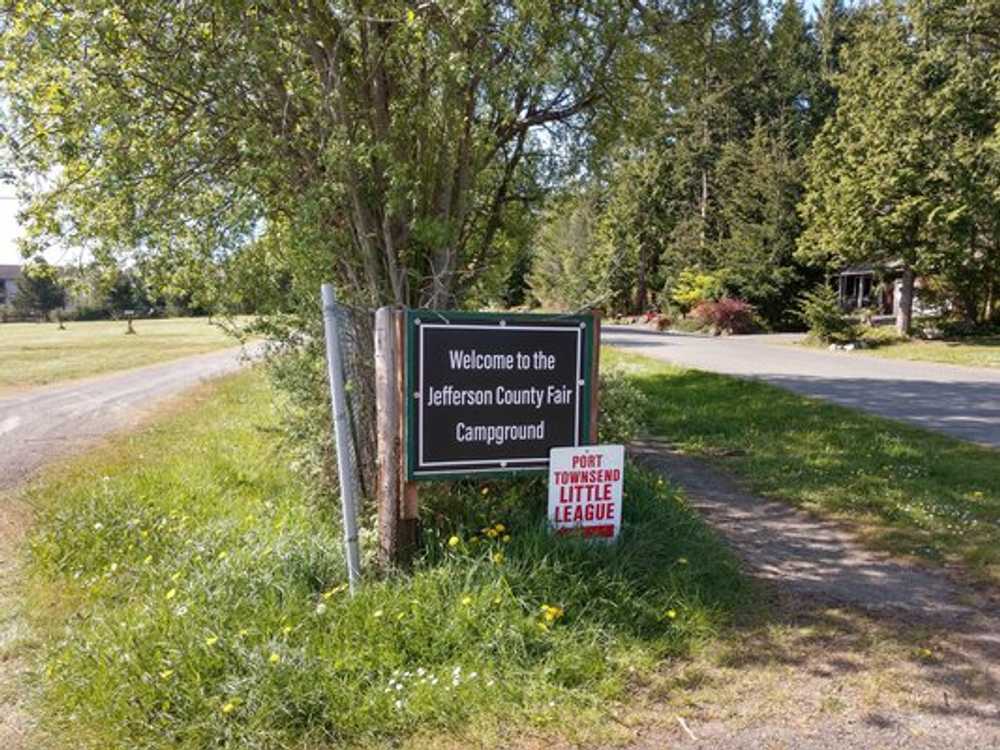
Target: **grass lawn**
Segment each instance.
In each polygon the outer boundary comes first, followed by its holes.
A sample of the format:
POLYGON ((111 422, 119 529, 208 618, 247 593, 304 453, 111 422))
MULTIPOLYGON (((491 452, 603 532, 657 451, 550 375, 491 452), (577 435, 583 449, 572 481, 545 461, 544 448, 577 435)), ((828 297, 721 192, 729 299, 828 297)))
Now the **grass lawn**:
POLYGON ((30 490, 27 499, 38 511, 27 559, 26 610, 41 641, 39 715, 54 747, 231 748, 428 747, 509 746, 525 738, 539 747, 549 738, 601 740, 621 729, 608 715, 628 715, 638 686, 672 657, 676 660, 703 650, 730 620, 750 611, 751 590, 730 553, 664 482, 637 470, 627 472, 622 543, 612 546, 549 537, 544 528, 545 486, 542 480, 427 486, 424 550, 411 573, 382 577, 369 570, 361 593, 347 595, 335 502, 310 495, 275 430, 272 395, 260 374, 251 371, 198 390, 190 402, 154 425, 56 471, 30 490))
POLYGON ((1000 367, 1000 336, 965 338, 953 340, 931 341, 916 340, 890 344, 872 349, 864 350, 865 354, 890 358, 913 360, 921 360, 976 367, 1000 367))
POLYGON ((70 322, 62 332, 55 323, 10 323, 0 325, 0 360, 5 364, 0 370, 0 389, 23 386, 34 386, 132 368, 190 355, 203 353, 234 345, 236 341, 204 318, 143 319, 134 323, 136 335, 125 335, 126 322, 120 321, 70 322))
POLYGON ((1000 582, 1000 453, 892 421, 792 394, 769 385, 676 367, 639 356, 606 349, 603 362, 624 365, 650 399, 648 419, 655 434, 688 451, 712 456, 747 482, 754 491, 824 513, 839 516, 858 524, 871 542, 890 551, 940 561, 960 561, 976 576, 1000 582))

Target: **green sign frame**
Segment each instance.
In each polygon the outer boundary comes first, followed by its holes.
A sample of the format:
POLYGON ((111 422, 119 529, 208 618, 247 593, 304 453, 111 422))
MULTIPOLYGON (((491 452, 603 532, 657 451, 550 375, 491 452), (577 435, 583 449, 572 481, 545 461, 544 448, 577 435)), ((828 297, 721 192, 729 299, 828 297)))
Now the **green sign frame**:
MULTIPOLYGON (((419 400, 415 395, 418 386, 417 339, 421 322, 453 324, 457 326, 475 324, 496 325, 499 329, 509 324, 525 324, 539 326, 547 324, 570 328, 574 327, 583 331, 581 365, 583 383, 576 406, 579 411, 580 424, 578 432, 580 445, 592 444, 590 437, 596 371, 594 366, 596 321, 594 314, 553 315, 547 314, 501 313, 420 309, 409 309, 405 311, 404 330, 404 357, 405 367, 404 390, 405 450, 406 476, 409 481, 450 481, 472 478, 508 478, 516 476, 545 474, 548 470, 548 455, 544 464, 535 466, 512 466, 487 469, 423 472, 418 469, 418 445, 416 429, 419 400)), ((483 463, 499 463, 499 460, 484 460, 483 463)))

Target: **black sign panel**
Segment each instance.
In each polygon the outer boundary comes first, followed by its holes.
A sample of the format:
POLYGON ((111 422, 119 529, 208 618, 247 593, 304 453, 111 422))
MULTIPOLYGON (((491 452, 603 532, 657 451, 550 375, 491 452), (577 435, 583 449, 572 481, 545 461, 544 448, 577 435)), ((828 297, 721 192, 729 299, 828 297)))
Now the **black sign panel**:
POLYGON ((408 476, 413 479, 453 478, 458 475, 546 470, 550 448, 589 443, 591 345, 593 326, 590 316, 554 317, 535 315, 502 315, 414 310, 407 314, 407 397, 408 476))

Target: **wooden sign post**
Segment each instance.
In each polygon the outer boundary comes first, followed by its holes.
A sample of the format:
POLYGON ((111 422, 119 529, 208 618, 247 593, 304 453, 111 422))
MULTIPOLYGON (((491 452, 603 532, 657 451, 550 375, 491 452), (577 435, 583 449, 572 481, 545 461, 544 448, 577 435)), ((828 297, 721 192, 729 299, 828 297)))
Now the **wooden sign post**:
POLYGON ((375 365, 377 412, 378 488, 379 557, 383 564, 392 565, 400 562, 403 552, 415 544, 418 509, 416 485, 406 480, 404 454, 403 390, 404 386, 404 331, 405 313, 402 309, 385 307, 377 310, 375 320, 375 365))
POLYGON ((551 448, 590 445, 597 441, 600 318, 594 314, 557 316, 397 309, 384 306, 376 312, 375 339, 378 449, 378 509, 381 562, 396 565, 417 543, 419 513, 417 482, 547 472, 551 448))

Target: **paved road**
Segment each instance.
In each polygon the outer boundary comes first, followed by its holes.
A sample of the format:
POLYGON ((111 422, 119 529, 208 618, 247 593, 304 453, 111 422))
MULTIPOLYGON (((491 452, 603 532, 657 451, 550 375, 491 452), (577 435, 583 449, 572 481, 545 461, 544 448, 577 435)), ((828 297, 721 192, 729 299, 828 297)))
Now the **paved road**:
POLYGON ((35 388, 0 397, 0 490, 15 485, 44 463, 73 452, 117 429, 136 423, 149 409, 168 397, 176 394, 202 381, 234 371, 241 365, 241 348, 234 348, 104 376, 62 384, 35 388))
POLYGON ((626 327, 604 326, 602 343, 693 368, 743 377, 757 378, 793 391, 891 418, 903 420, 973 442, 1000 448, 1000 370, 878 358, 859 353, 833 352, 789 346, 787 337, 755 336, 718 338, 659 333, 626 327))

